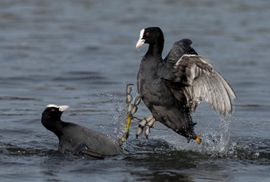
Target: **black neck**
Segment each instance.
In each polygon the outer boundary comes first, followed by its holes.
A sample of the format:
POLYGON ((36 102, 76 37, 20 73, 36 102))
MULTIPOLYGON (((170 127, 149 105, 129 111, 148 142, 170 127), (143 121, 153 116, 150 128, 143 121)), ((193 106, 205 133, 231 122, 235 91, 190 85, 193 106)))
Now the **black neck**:
POLYGON ((55 134, 59 139, 62 135, 62 131, 66 124, 66 123, 60 120, 54 121, 48 120, 50 121, 44 120, 42 120, 42 122, 43 126, 55 134))
POLYGON ((164 45, 164 39, 163 34, 161 34, 156 41, 149 43, 149 47, 147 53, 145 54, 149 55, 162 57, 162 53, 164 45))
POLYGON ((146 54, 149 55, 156 56, 160 56, 161 58, 163 49, 163 44, 161 45, 157 43, 153 44, 150 44, 148 50, 146 54))

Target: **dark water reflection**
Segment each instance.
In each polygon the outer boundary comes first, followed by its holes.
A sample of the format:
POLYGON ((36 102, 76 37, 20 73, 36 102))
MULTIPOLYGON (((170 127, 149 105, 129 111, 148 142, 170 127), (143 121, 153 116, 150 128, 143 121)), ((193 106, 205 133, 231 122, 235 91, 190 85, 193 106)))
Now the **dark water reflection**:
MULTIPOLYGON (((270 2, 266 0, 239 0, 235 1, 191 0, 125 1, 121 0, 111 1, 79 0, 75 1, 15 0, 2 0, 0 4, 0 114, 0 181, 150 181, 270 181, 270 144, 269 140, 270 118, 269 70, 270 24, 270 2), (217 70, 221 72, 234 88, 238 97, 233 118, 226 124, 222 123, 215 113, 205 105, 200 106, 194 116, 198 133, 203 133, 204 144, 200 146, 190 143, 160 125, 151 131, 151 140, 135 140, 135 122, 131 135, 131 139, 125 146, 125 154, 104 160, 93 160, 79 156, 61 155, 56 151, 57 139, 40 125, 40 115, 45 106, 50 103, 71 105, 71 109, 63 115, 64 119, 95 129, 115 138, 121 128, 124 116, 124 92, 126 83, 135 83, 139 61, 146 50, 135 51, 135 45, 140 29, 147 26, 161 26, 164 31, 166 40, 164 54, 169 50, 173 42, 184 37, 192 39, 195 49, 201 54, 210 59, 217 70)), ((142 107, 139 114, 146 115, 147 109, 142 107)))

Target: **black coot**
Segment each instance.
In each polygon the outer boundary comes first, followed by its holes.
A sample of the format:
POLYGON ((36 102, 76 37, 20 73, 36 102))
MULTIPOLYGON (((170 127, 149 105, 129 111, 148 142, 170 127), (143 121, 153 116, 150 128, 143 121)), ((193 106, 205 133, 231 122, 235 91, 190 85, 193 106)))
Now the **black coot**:
POLYGON ((140 68, 137 77, 137 85, 138 91, 141 96, 143 101, 151 112, 155 120, 159 121, 179 134, 185 137, 189 140, 193 139, 198 143, 202 142, 199 136, 195 134, 194 129, 195 123, 192 122, 191 114, 196 108, 200 101, 205 101, 212 105, 215 110, 224 116, 228 116, 232 111, 232 101, 235 97, 234 91, 220 74, 214 70, 212 66, 207 61, 197 54, 195 50, 191 46, 192 42, 188 39, 184 39, 176 42, 165 59, 162 58, 162 54, 164 43, 164 38, 162 30, 158 27, 150 27, 141 30, 139 39, 136 45, 136 49, 140 47, 144 44, 149 44, 149 48, 141 61, 140 68))
POLYGON ((80 126, 76 124, 62 121, 61 118, 62 113, 69 107, 65 105, 59 106, 53 104, 49 104, 43 112, 41 121, 44 127, 51 131, 58 137, 59 141, 58 150, 63 153, 66 152, 70 152, 76 154, 82 154, 90 156, 97 158, 103 158, 106 156, 111 156, 116 155, 121 153, 121 148, 119 144, 114 142, 102 134, 88 128, 80 126))

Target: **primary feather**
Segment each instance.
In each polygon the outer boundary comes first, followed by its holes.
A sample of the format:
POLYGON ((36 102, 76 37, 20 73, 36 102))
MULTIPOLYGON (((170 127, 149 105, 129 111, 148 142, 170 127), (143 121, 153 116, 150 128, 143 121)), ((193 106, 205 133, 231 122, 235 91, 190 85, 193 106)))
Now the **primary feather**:
POLYGON ((186 77, 188 85, 183 88, 185 96, 186 96, 189 107, 191 111, 195 111, 196 107, 201 101, 205 101, 213 106, 214 109, 219 113, 224 116, 226 116, 232 112, 232 101, 236 97, 234 92, 230 86, 222 76, 218 72, 213 69, 213 66, 200 56, 196 55, 184 54, 176 63, 174 67, 175 71, 176 80, 178 79, 177 70, 181 70, 185 68, 186 77))

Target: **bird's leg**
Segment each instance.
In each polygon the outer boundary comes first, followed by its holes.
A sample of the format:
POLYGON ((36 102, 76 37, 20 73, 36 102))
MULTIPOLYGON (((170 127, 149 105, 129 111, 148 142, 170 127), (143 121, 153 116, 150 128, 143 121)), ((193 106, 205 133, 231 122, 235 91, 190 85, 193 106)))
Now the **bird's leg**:
MULTIPOLYGON (((201 144, 202 140, 201 135, 197 135, 194 131, 188 135, 187 136, 187 142, 189 143, 192 138, 197 144, 201 144)), ((192 131, 194 127, 197 123, 194 123, 192 122, 191 126, 192 124, 192 131)))
POLYGON ((154 115, 151 115, 145 118, 140 121, 138 126, 137 128, 136 137, 137 139, 139 135, 140 136, 143 132, 144 131, 145 136, 148 140, 149 132, 150 134, 150 129, 154 127, 154 124, 156 121, 153 116, 154 115))
POLYGON ((139 105, 141 101, 141 97, 139 96, 137 96, 134 100, 133 98, 131 92, 132 94, 132 84, 127 84, 126 89, 126 98, 127 112, 127 116, 126 123, 123 136, 121 138, 121 143, 123 143, 128 139, 129 135, 130 128, 132 120, 136 118, 137 120, 138 118, 134 116, 137 111, 139 105))

